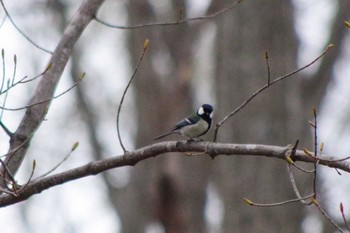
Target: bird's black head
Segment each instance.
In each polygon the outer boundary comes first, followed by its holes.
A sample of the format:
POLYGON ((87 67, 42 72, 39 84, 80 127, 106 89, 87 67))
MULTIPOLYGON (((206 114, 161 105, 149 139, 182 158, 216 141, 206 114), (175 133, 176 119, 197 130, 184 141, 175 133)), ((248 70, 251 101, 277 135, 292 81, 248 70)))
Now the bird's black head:
POLYGON ((210 105, 208 104, 204 104, 198 109, 197 113, 199 116, 203 117, 205 116, 210 118, 211 119, 213 115, 213 107, 210 105))

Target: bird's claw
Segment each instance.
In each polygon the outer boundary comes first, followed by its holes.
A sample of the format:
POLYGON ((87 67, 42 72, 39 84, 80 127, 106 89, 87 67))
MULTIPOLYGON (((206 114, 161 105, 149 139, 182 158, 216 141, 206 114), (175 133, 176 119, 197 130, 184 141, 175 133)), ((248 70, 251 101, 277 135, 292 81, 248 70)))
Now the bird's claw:
POLYGON ((204 140, 200 138, 189 138, 191 139, 187 140, 187 143, 197 142, 201 142, 204 140))

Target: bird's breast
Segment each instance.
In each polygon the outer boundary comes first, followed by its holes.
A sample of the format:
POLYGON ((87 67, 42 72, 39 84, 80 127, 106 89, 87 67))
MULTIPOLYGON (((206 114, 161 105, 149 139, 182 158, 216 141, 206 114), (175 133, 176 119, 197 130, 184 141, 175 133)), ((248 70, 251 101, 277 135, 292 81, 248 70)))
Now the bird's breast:
POLYGON ((208 123, 202 119, 195 124, 187 126, 181 129, 180 132, 181 134, 186 136, 190 138, 195 138, 200 136, 206 132, 208 128, 208 123))

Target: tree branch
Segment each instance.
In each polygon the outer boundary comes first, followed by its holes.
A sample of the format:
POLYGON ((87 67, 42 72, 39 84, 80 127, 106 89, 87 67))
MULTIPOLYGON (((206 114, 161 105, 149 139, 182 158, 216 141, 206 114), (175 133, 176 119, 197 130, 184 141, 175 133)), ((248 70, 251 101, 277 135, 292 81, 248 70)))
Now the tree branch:
POLYGON ((348 29, 343 25, 344 19, 350 18, 350 6, 349 1, 343 1, 339 0, 341 1, 337 1, 338 5, 338 11, 334 20, 333 19, 334 25, 331 26, 332 29, 330 34, 330 38, 327 44, 335 44, 333 51, 326 56, 322 58, 319 68, 315 74, 310 78, 304 80, 303 90, 302 88, 303 99, 307 101, 308 105, 312 105, 317 106, 325 95, 326 89, 334 75, 332 75, 335 63, 339 60, 338 57, 342 56, 342 52, 346 43, 344 38, 348 35, 348 29))
POLYGON ((30 43, 37 48, 47 53, 52 54, 52 52, 50 50, 46 49, 43 47, 39 45, 35 42, 21 30, 18 26, 14 21, 7 10, 7 9, 4 4, 2 0, 0 0, 0 4, 1 4, 4 11, 6 15, 6 16, 10 21, 16 30, 30 43))
MULTIPOLYGON (((91 21, 94 15, 96 15, 98 9, 105 0, 85 0, 77 11, 64 32, 49 62, 51 65, 50 69, 46 72, 40 81, 30 104, 38 103, 52 98, 56 87, 72 52, 74 46, 77 41, 84 30, 91 21)), ((22 144, 26 141, 29 142, 28 138, 39 128, 50 106, 51 101, 43 102, 44 103, 27 108, 26 112, 20 123, 19 127, 11 138, 9 152, 5 159, 5 163, 7 167, 12 174, 15 174, 19 168, 26 153, 29 143, 22 144), (23 144, 19 149, 12 153, 13 149, 23 144)), ((0 174, 3 174, 3 168, 0 168, 0 174)))
POLYGON ((304 66, 284 75, 276 78, 272 81, 270 83, 270 78, 268 78, 268 80, 267 84, 260 88, 255 92, 247 99, 240 105, 234 110, 223 118, 220 122, 216 124, 215 128, 214 137, 213 141, 216 141, 220 127, 229 119, 239 112, 240 111, 257 96, 265 90, 269 88, 271 86, 281 81, 294 75, 311 66, 319 60, 327 53, 329 49, 335 47, 331 44, 327 46, 327 47, 319 56, 304 66))
MULTIPOLYGON (((57 185, 88 176, 98 174, 102 172, 113 168, 136 165, 140 161, 153 157, 162 155, 168 152, 204 152, 208 154, 212 157, 219 155, 237 155, 244 156, 248 155, 259 156, 264 156, 286 160, 286 154, 291 146, 284 147, 250 144, 232 144, 205 142, 199 142, 189 143, 185 141, 167 141, 156 143, 136 150, 127 152, 121 155, 102 160, 91 162, 85 165, 60 173, 42 178, 29 183, 25 189, 18 193, 18 197, 7 194, 0 195, 0 207, 6 206, 23 201, 34 195, 57 185)), ((323 159, 318 161, 320 165, 336 168, 350 173, 350 162, 344 161, 334 161, 334 158, 329 156, 322 156, 323 159)), ((290 156, 293 161, 300 161, 313 164, 316 158, 307 154, 301 150, 297 150, 296 153, 290 156)))
POLYGON ((212 14, 208 15, 185 19, 181 19, 181 15, 178 20, 174 21, 167 22, 153 23, 149 23, 132 26, 112 25, 114 24, 108 23, 100 19, 99 19, 96 15, 94 19, 99 23, 103 25, 111 28, 120 29, 126 29, 130 30, 143 28, 161 26, 171 26, 178 25, 186 23, 193 21, 197 21, 215 18, 222 14, 223 14, 234 8, 239 4, 243 2, 245 0, 238 0, 227 7, 220 10, 212 14))

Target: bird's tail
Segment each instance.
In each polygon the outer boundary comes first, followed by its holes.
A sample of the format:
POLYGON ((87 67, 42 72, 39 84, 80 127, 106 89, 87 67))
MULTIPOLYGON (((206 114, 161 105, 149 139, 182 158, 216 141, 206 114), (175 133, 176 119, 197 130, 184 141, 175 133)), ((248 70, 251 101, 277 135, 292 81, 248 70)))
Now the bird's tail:
POLYGON ((166 133, 160 135, 153 139, 153 140, 157 140, 163 138, 172 134, 177 133, 173 131, 170 132, 166 133))

